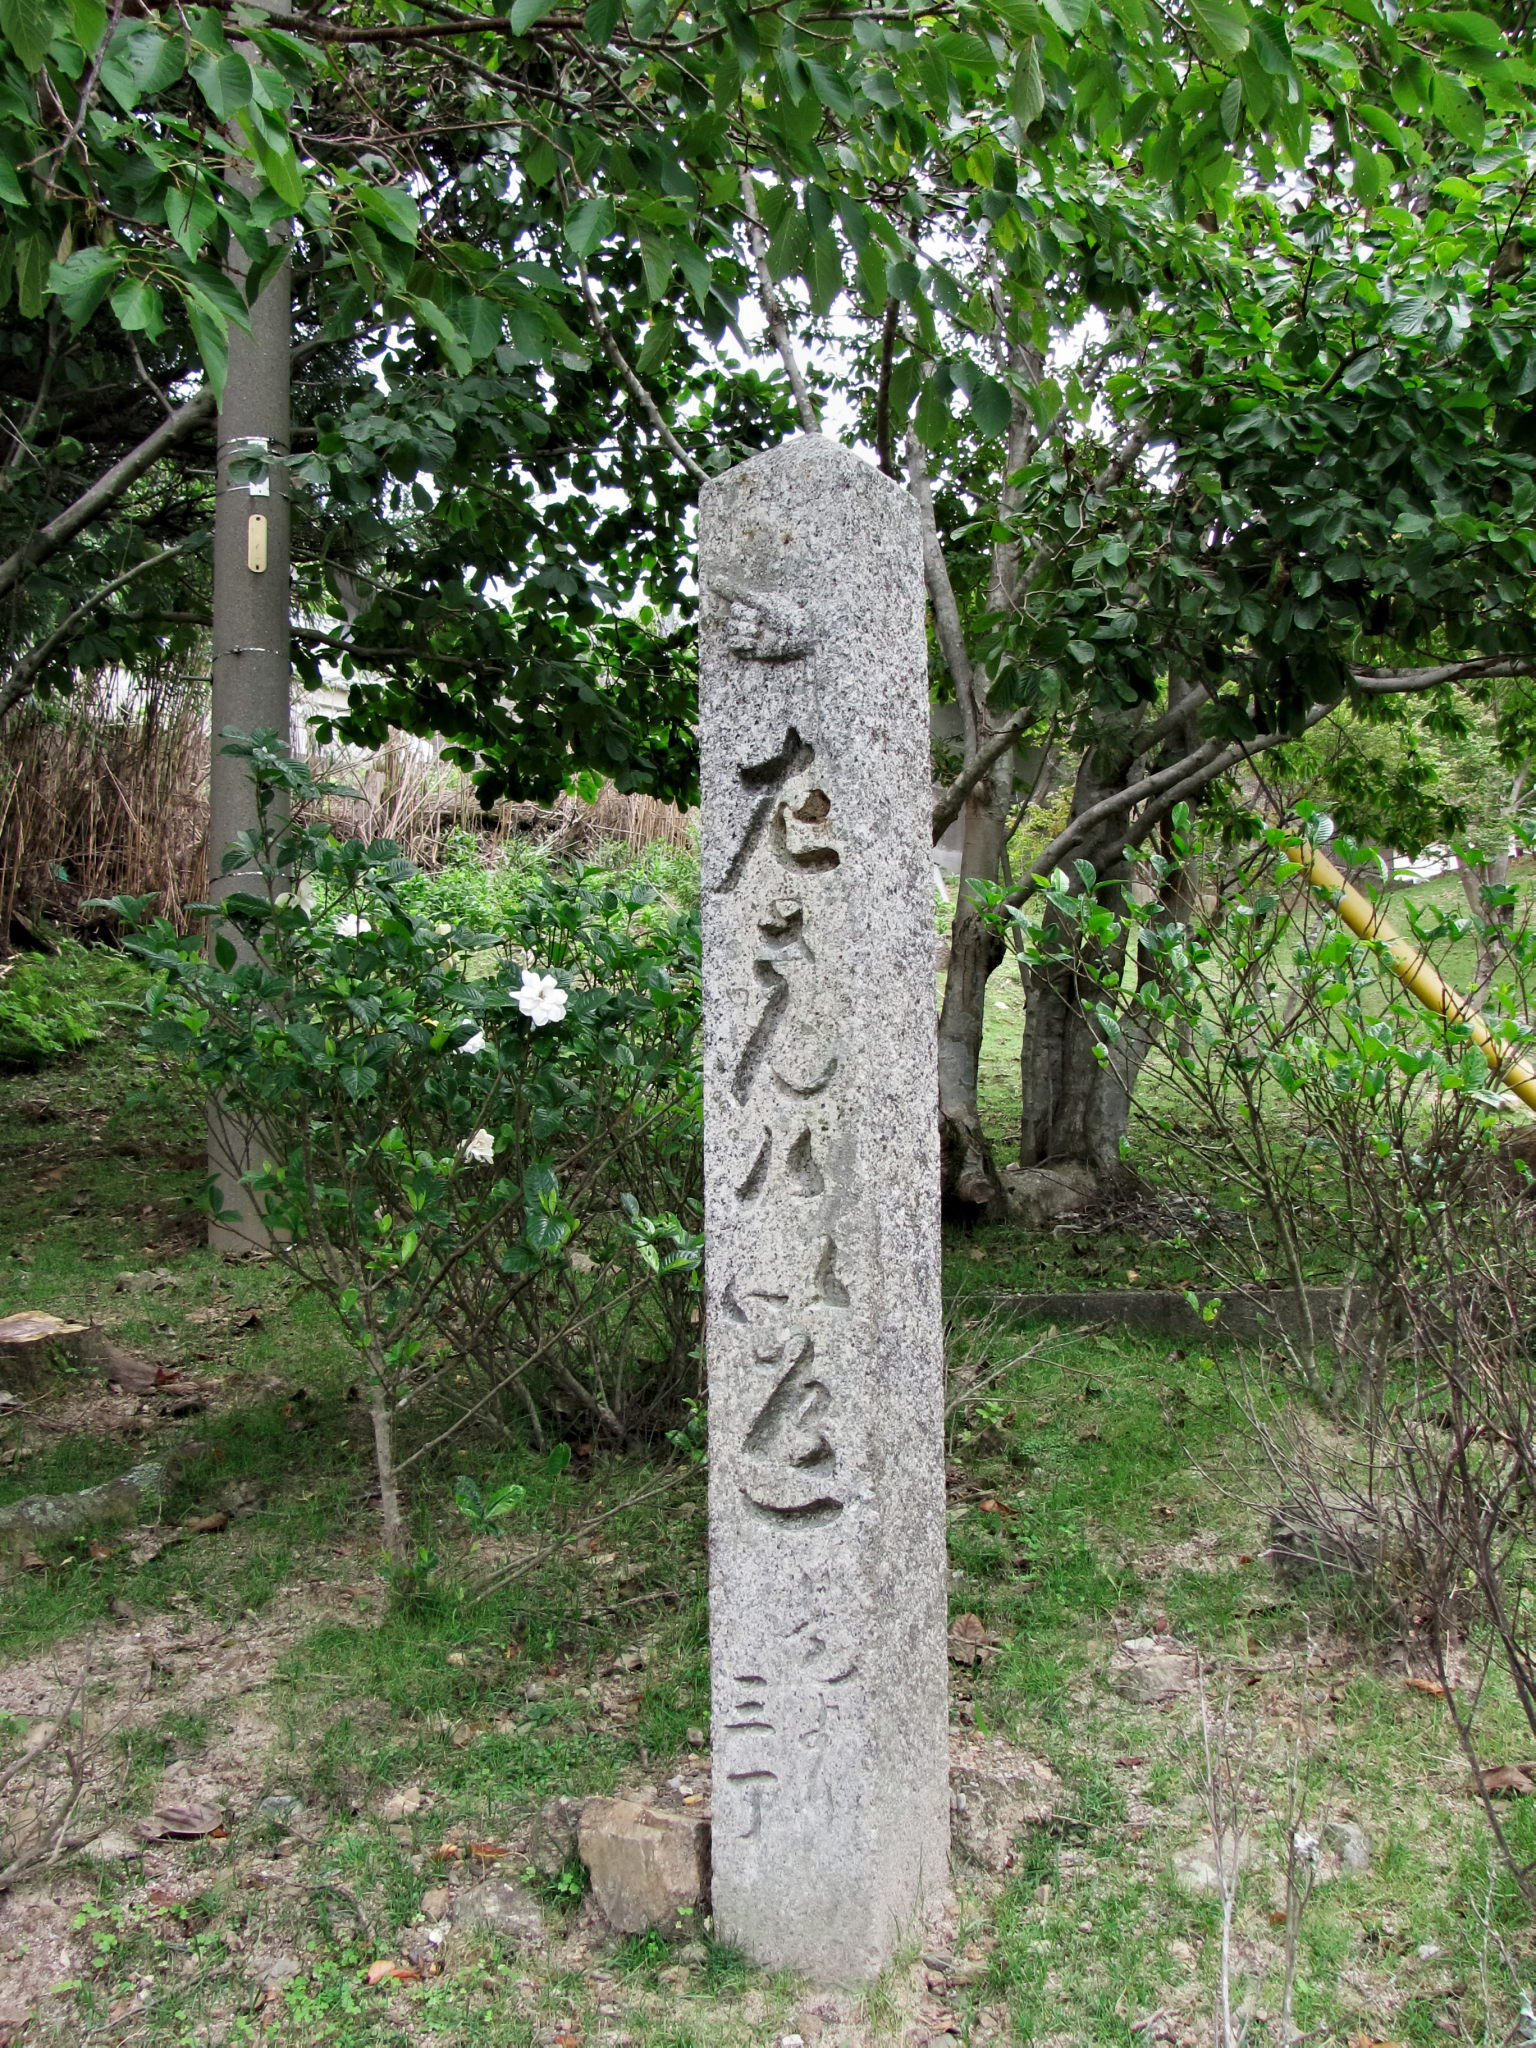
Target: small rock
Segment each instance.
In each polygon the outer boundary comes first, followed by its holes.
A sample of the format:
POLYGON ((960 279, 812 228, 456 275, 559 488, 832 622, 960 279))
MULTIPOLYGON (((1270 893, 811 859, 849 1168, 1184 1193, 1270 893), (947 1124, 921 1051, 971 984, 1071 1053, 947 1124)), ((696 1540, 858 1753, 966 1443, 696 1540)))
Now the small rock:
POLYGON ((439 1921, 453 1917, 454 1895, 447 1887, 434 1887, 425 1892, 421 1901, 421 1913, 427 1921, 439 1921))
POLYGON ((1335 1820, 1326 1824, 1323 1830, 1323 1838, 1326 1845, 1337 1857, 1342 1871, 1359 1872, 1369 1868, 1371 1856, 1371 1843, 1366 1831, 1356 1822, 1349 1820, 1335 1820))
POLYGON ((1099 1178, 1087 1164, 1063 1161, 1047 1167, 1007 1166, 1001 1175, 1009 1219, 1037 1229, 1091 1203, 1099 1191, 1099 1178))
POLYGON ((1192 1654, 1173 1649, 1166 1638, 1151 1636, 1126 1640, 1119 1646, 1111 1667, 1113 1689, 1131 1704, 1150 1705, 1193 1691, 1199 1682, 1198 1662, 1192 1654))
POLYGON ((1215 1841, 1209 1835, 1175 1852, 1172 1861, 1172 1875, 1179 1888, 1190 1893, 1220 1893, 1224 1868, 1229 1881, 1238 1873, 1252 1867, 1256 1859, 1255 1844, 1250 1836, 1242 1835, 1235 1838, 1229 1833, 1222 1837, 1221 1861, 1218 1865, 1215 1841))
POLYGON ((578 1837, 584 1800, 557 1794, 541 1804, 530 1831, 528 1853, 530 1863, 542 1875, 549 1879, 557 1878, 579 1855, 578 1837))
POLYGON ((691 1726, 686 1731, 686 1740, 689 1746, 695 1748, 704 1748, 707 1738, 703 1728, 691 1726))
POLYGON ((1012 1864, 1015 1839, 1026 1826, 1048 1821, 1062 1789, 1059 1778, 1041 1761, 997 1743, 977 1752, 968 1744, 952 1763, 950 1773, 952 1845, 957 1855, 981 1868, 1000 1873, 1012 1864))
POLYGON ((264 1989, 275 1989, 292 1982, 301 1974, 301 1965, 295 1957, 286 1954, 257 1952, 250 1957, 247 1967, 249 1975, 264 1989))
POLYGON ((455 1902, 453 1917, 455 1928, 489 1932, 505 1939, 530 1944, 541 1941, 544 1931, 543 1914, 538 1902, 525 1886, 515 1881, 492 1879, 461 1892, 455 1902))
POLYGON ((124 1830, 109 1827, 80 1850, 82 1860, 95 1865, 105 1865, 139 1859, 144 1854, 144 1844, 124 1830))
POLYGON ((176 1285, 176 1275, 166 1267, 135 1272, 119 1272, 115 1277, 115 1290, 121 1292, 153 1292, 176 1285))
POLYGON ((579 1828, 579 1854, 590 1875, 595 1902, 604 1920, 618 1933, 640 1933, 652 1928, 669 1930, 686 1923, 683 1917, 707 1908, 709 1885, 709 1822, 701 1817, 640 1805, 629 1799, 596 1798, 586 1801, 579 1828))
POLYGON ((251 1819, 285 1827, 290 1827, 303 1816, 304 1809, 301 1800, 295 1795, 284 1793, 276 1793, 263 1798, 254 1810, 251 1819))
POLYGON ((631 1647, 620 1652, 614 1659, 614 1669, 619 1672, 631 1672, 643 1668, 647 1661, 645 1649, 638 1647, 631 1647))
POLYGON ((388 1823, 402 1821, 419 1812, 426 1805, 426 1793, 418 1786, 408 1786, 390 1793, 381 1801, 378 1810, 381 1819, 388 1823))
POLYGON ((709 1951, 706 1945, 700 1941, 690 1941, 679 1945, 676 1952, 679 1963, 695 1966, 702 1965, 708 1961, 709 1951))

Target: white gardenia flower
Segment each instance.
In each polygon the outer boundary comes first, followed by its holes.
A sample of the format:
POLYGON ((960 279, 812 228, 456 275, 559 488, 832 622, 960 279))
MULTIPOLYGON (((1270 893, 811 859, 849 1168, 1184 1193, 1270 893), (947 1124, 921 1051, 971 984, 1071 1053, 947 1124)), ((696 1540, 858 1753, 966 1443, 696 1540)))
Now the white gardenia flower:
POLYGON ((479 1053, 485 1049, 486 1041, 484 1033, 477 1031, 467 1040, 455 1049, 459 1054, 474 1055, 479 1053))
POLYGON ((465 1160, 477 1163, 491 1163, 494 1155, 494 1136, 488 1129, 480 1128, 470 1137, 463 1149, 463 1156, 465 1160))
POLYGON ((530 1019, 535 1028, 562 1020, 567 1012, 568 996, 553 974, 541 974, 536 970, 524 968, 517 1003, 521 1012, 530 1019))
POLYGON ((354 938, 371 931, 371 925, 367 919, 355 913, 346 913, 337 918, 334 928, 337 936, 354 938))

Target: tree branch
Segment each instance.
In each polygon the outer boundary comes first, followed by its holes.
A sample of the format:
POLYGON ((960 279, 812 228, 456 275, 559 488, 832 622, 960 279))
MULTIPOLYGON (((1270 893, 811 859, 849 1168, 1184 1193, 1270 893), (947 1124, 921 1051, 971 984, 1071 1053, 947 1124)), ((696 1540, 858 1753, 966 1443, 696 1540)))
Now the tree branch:
MULTIPOLYGON (((1137 457, 1145 446, 1148 437, 1145 429, 1139 427, 1132 430, 1116 448, 1104 470, 1085 494, 1085 500, 1103 495, 1123 481, 1137 457)), ((1051 542, 1041 542, 1016 581, 1015 592, 1016 599, 1026 594, 1052 559, 1056 549, 1051 542)))
POLYGON ((802 429, 808 434, 820 434, 821 424, 790 335, 785 312, 767 265, 767 238, 761 223, 753 181, 749 171, 742 170, 740 186, 758 281, 760 299, 771 337, 779 353, 793 392, 802 429))
POLYGON ((924 451, 915 434, 909 432, 906 443, 909 488, 920 515, 924 570, 942 657, 953 681, 962 716, 966 760, 968 765, 981 746, 980 716, 975 693, 975 677, 937 529, 924 451))
POLYGON ((182 404, 149 435, 111 467, 52 520, 40 528, 0 566, 0 596, 12 591, 27 571, 49 559, 120 498, 162 457, 213 418, 217 404, 211 387, 205 386, 182 404))
POLYGON ((936 843, 960 813, 972 789, 1015 744, 1037 717, 1034 705, 1020 708, 972 757, 934 805, 932 816, 932 837, 936 843))
POLYGON ((890 406, 892 366, 899 321, 899 302, 892 297, 886 305, 882 334, 879 376, 876 396, 875 417, 876 448, 882 473, 894 479, 898 474, 895 463, 892 439, 890 406))
POLYGON ((1405 693, 1428 689, 1456 681, 1536 675, 1536 655, 1497 655, 1480 657, 1417 669, 1355 669, 1350 672, 1355 687, 1370 694, 1405 693))
MULTIPOLYGON (((1295 741, 1297 733, 1282 732, 1261 735, 1250 741, 1224 743, 1214 739, 1167 768, 1101 800, 1068 824, 1036 859, 1035 870, 1004 899, 1011 906, 1023 905, 1037 890, 1039 876, 1047 874, 1095 826, 1154 798, 1155 804, 1126 829, 1127 840, 1140 838, 1186 797, 1206 787, 1230 769, 1259 754, 1295 741)), ((1311 728, 1339 707, 1331 704, 1312 706, 1302 730, 1311 728)))
POLYGON ((656 402, 622 352, 599 307, 584 265, 577 264, 577 276, 589 315, 604 350, 631 395, 650 421, 663 442, 698 483, 708 482, 708 473, 683 446, 667 422, 656 402))
POLYGON ((35 679, 49 659, 74 636, 75 631, 99 606, 145 571, 158 567, 209 539, 207 532, 200 532, 141 561, 104 585, 71 611, 44 639, 19 659, 0 688, 0 722, 28 694, 35 679))

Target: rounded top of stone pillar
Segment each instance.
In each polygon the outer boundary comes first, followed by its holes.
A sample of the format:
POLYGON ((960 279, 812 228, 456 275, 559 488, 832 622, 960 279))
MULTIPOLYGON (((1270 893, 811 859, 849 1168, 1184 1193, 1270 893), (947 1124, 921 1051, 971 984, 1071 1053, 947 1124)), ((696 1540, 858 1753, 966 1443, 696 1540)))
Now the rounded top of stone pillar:
POLYGON ((824 484, 867 489, 873 494, 910 507, 910 498, 900 484, 882 474, 874 465, 839 441, 822 434, 801 434, 746 460, 704 483, 700 497, 725 495, 749 480, 787 480, 798 470, 808 477, 819 471, 824 484))

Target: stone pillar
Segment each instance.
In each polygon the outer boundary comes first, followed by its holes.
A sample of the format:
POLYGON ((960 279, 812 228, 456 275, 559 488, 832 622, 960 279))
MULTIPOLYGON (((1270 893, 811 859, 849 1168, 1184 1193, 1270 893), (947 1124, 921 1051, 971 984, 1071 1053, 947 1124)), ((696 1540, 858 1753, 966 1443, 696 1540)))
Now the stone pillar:
POLYGON ((805 436, 704 486, 700 534, 706 1197, 713 1705, 713 1910, 718 1934, 761 1963, 837 1983, 872 1977, 948 1886, 948 1810, 937 1093, 924 587, 917 515, 904 493, 837 443, 805 436))

